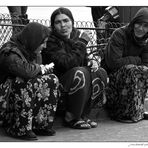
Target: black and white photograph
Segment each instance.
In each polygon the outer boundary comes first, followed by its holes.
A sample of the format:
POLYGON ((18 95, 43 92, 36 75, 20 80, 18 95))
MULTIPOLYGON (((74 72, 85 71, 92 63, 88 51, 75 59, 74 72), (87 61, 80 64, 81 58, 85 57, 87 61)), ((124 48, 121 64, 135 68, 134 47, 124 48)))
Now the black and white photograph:
POLYGON ((47 3, 38 4, 34 2, 30 4, 26 3, 8 3, 0 4, 0 144, 12 142, 17 143, 47 143, 52 146, 55 144, 71 143, 70 147, 74 144, 79 144, 83 143, 87 147, 92 147, 94 143, 98 144, 110 146, 114 143, 124 147, 148 146, 148 4, 128 5, 117 3, 91 3, 75 4, 73 5, 69 2, 65 4, 58 3, 54 4, 47 3))

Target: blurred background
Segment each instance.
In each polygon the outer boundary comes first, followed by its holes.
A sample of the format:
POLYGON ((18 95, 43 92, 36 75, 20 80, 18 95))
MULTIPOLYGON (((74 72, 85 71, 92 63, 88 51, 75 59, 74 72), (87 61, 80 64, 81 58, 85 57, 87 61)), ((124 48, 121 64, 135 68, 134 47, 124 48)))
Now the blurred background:
MULTIPOLYGON (((50 19, 51 13, 57 8, 59 8, 56 6, 28 6, 27 12, 28 16, 28 19, 50 19)), ((64 6, 70 9, 72 11, 75 21, 87 21, 91 22, 93 21, 92 17, 91 6, 72 6, 70 7, 64 6)), ((142 7, 148 7, 146 6, 118 6, 120 19, 120 22, 124 22, 126 23, 130 21, 133 16, 137 11, 139 9, 142 7)), ((9 12, 7 6, 0 6, 0 13, 5 13, 9 14, 9 12)), ((97 6, 92 6, 95 7, 99 7, 97 6)))
MULTIPOLYGON (((28 19, 50 19, 51 13, 57 8, 59 7, 51 6, 53 7, 49 6, 28 6, 27 13, 28 15, 28 19)), ((72 11, 75 21, 92 21, 91 10, 91 8, 89 7, 79 6, 81 7, 65 7, 68 8, 72 11)), ((9 13, 8 8, 5 6, 0 6, 0 13, 9 13)))

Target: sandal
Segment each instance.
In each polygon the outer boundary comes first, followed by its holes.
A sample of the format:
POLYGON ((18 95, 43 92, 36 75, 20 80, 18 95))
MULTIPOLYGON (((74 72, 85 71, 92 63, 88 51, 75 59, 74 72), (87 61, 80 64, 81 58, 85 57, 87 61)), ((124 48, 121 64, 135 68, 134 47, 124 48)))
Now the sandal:
POLYGON ((75 120, 72 120, 68 122, 66 120, 64 121, 65 125, 66 126, 76 129, 90 129, 91 128, 90 123, 89 125, 86 121, 82 120, 78 120, 74 119, 75 120))
POLYGON ((96 128, 98 125, 98 123, 89 119, 86 120, 86 121, 91 127, 92 128, 96 128))

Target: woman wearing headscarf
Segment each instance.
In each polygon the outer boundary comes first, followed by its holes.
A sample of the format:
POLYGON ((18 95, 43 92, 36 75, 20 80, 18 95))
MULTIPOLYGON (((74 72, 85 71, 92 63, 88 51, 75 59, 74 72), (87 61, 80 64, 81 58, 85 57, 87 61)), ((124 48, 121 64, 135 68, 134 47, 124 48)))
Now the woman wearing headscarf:
POLYGON ((139 10, 135 15, 129 24, 120 28, 116 29, 111 36, 106 49, 105 54, 105 62, 108 69, 110 81, 109 86, 107 93, 107 105, 108 111, 111 117, 112 118, 117 120, 124 121, 128 120, 134 122, 136 122, 146 117, 146 112, 144 106, 145 99, 148 86, 147 84, 148 72, 148 34, 148 8, 144 7, 139 10))
POLYGON ((7 134, 14 137, 31 140, 37 140, 36 134, 43 135, 48 135, 50 136, 55 134, 55 132, 52 128, 54 119, 54 115, 57 107, 58 95, 57 90, 59 85, 58 78, 52 72, 52 65, 42 65, 40 57, 41 57, 41 50, 46 47, 46 43, 48 38, 49 32, 48 28, 38 23, 30 23, 25 26, 23 30, 10 39, 3 47, 0 51, 0 84, 0 92, 1 90, 0 98, 0 102, 1 108, 0 113, 3 120, 3 125, 7 134))
POLYGON ((101 95, 102 95, 107 82, 107 77, 106 72, 103 68, 98 68, 98 65, 94 63, 89 67, 88 64, 89 62, 86 47, 87 44, 90 40, 90 32, 86 31, 80 35, 80 31, 74 28, 74 19, 72 14, 70 10, 62 7, 57 9, 52 13, 51 18, 51 33, 48 39, 47 46, 45 50, 43 49, 42 53, 43 63, 46 64, 53 62, 55 65, 54 71, 60 80, 61 92, 65 94, 66 100, 66 111, 65 115, 64 120, 65 125, 72 128, 81 129, 88 129, 97 127, 97 122, 91 120, 88 116, 90 112, 92 107, 93 107, 99 103, 103 103, 103 99, 101 95))

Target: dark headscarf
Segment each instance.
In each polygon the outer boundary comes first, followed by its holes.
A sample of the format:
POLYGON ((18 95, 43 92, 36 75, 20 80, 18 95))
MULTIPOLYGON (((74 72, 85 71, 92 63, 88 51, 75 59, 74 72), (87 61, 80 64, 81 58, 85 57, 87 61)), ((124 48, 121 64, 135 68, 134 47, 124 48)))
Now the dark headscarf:
POLYGON ((66 8, 62 7, 61 7, 57 9, 52 13, 50 20, 51 22, 51 27, 54 31, 54 23, 56 16, 60 14, 64 14, 68 16, 71 20, 74 27, 74 19, 72 14, 70 10, 66 8))
POLYGON ((25 28, 21 31, 23 32, 18 33, 12 40, 13 42, 13 40, 17 42, 18 43, 18 47, 27 59, 32 60, 34 60, 36 55, 35 54, 35 50, 42 44, 46 37, 48 37, 50 32, 48 28, 47 27, 43 25, 38 23, 32 22, 25 26, 25 28))
POLYGON ((148 7, 144 7, 140 9, 139 9, 135 15, 130 23, 130 25, 134 25, 135 23, 140 22, 145 23, 143 22, 148 23, 148 7))
POLYGON ((141 38, 137 38, 134 34, 134 24, 137 23, 148 23, 148 7, 144 7, 140 9, 139 9, 137 13, 135 15, 131 21, 128 26, 129 34, 130 32, 133 39, 134 39, 137 44, 141 45, 145 45, 146 43, 147 38, 148 40, 148 33, 141 38))

